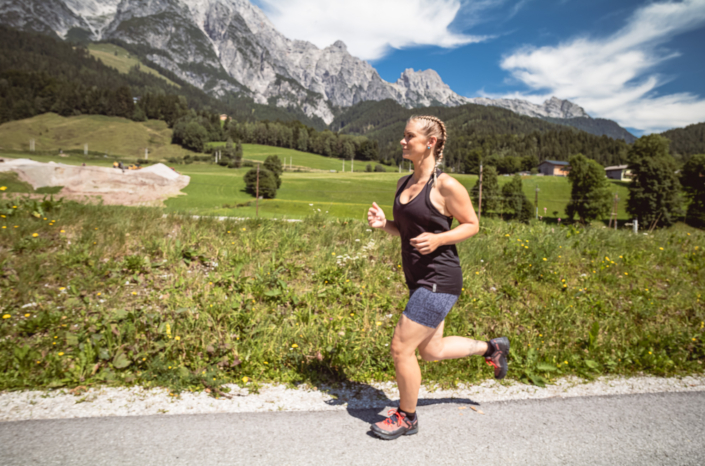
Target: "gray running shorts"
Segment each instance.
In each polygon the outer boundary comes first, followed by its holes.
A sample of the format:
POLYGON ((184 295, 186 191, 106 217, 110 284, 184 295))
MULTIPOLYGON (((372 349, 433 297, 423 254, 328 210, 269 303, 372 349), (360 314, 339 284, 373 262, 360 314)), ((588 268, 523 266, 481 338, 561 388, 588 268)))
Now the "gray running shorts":
POLYGON ((421 287, 414 291, 409 300, 403 313, 411 320, 419 324, 432 328, 437 328, 439 324, 443 321, 448 313, 459 297, 457 295, 441 293, 435 293, 425 288, 421 287))

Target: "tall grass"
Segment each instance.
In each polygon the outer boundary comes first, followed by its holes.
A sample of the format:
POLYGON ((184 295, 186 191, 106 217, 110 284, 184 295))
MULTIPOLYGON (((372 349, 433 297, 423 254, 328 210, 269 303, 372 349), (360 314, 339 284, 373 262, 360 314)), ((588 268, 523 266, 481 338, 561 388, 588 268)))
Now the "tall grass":
MULTIPOLYGON (((101 384, 165 386, 175 391, 207 388, 217 394, 222 383, 296 382, 393 380, 394 370, 388 344, 408 296, 400 265, 400 241, 357 221, 335 220, 317 212, 298 224, 255 219, 239 222, 166 216, 157 208, 128 208, 22 200, 18 197, 0 204, 0 307, 0 389, 101 384)), ((605 229, 547 225, 537 222, 527 225, 484 219, 479 234, 458 246, 464 273, 464 292, 446 320, 446 334, 485 339, 506 334, 512 345, 508 377, 542 385, 560 375, 633 374, 677 375, 703 372, 705 310, 701 295, 705 281, 705 236, 699 231, 681 227, 645 235, 605 229)), ((481 357, 421 363, 424 380, 448 386, 459 381, 476 382, 492 376, 481 357)))

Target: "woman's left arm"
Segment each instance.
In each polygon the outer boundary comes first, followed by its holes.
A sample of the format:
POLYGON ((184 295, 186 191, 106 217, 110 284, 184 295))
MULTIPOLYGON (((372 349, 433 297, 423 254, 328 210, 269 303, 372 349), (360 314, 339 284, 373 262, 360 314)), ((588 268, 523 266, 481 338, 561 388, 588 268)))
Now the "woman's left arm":
POLYGON ((469 238, 478 233, 479 229, 479 221, 473 207, 468 193, 464 186, 450 176, 445 176, 442 182, 439 181, 439 192, 444 197, 446 211, 459 221, 459 225, 455 228, 446 232, 437 234, 431 233, 424 233, 410 240, 411 244, 422 254, 428 254, 436 250, 439 246, 456 244, 469 238))

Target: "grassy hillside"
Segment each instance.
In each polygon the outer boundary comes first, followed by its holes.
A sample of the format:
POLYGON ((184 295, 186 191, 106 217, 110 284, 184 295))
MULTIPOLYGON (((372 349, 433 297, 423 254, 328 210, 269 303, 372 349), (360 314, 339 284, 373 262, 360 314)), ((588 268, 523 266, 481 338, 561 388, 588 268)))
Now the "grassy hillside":
MULTIPOLYGON (((279 156, 287 166, 287 171, 290 161, 294 171, 298 167, 320 170, 331 170, 342 171, 343 167, 343 160, 332 157, 327 157, 307 152, 303 152, 291 149, 255 144, 243 144, 243 149, 246 160, 260 161, 264 161, 268 156, 273 155, 279 156)), ((367 164, 371 164, 373 168, 378 164, 377 162, 365 161, 354 161, 354 168, 356 172, 364 171, 367 164)), ((344 165, 345 172, 351 171, 351 164, 349 160, 345 160, 344 165)), ((226 142, 209 143, 209 146, 216 147, 224 147, 226 142)), ((396 171, 391 167, 384 167, 389 171, 396 171)))
POLYGON ((163 79, 168 83, 178 88, 182 87, 181 86, 162 75, 157 71, 143 64, 133 55, 126 50, 114 44, 102 43, 97 44, 92 43, 87 46, 90 54, 100 60, 106 65, 117 69, 120 73, 127 74, 131 68, 137 65, 140 67, 140 71, 154 75, 163 79))
POLYGON ((60 149, 65 150, 83 150, 85 142, 90 152, 128 158, 133 162, 138 158, 143 158, 145 148, 149 148, 150 158, 156 160, 182 156, 194 153, 177 145, 171 144, 172 130, 168 128, 165 122, 160 120, 150 120, 146 122, 135 122, 122 118, 97 115, 85 115, 73 117, 63 117, 52 113, 48 113, 31 118, 10 122, 0 125, 0 151, 27 151, 29 147, 29 139, 34 138, 37 152, 56 152, 60 149))

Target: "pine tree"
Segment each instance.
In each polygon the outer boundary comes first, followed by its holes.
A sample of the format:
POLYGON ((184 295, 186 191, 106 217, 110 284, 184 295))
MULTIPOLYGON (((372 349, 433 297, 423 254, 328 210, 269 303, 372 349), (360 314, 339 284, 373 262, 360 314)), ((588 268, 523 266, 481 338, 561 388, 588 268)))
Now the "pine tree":
MULTIPOLYGON (((501 200, 502 196, 498 181, 497 171, 495 167, 491 166, 484 166, 483 171, 482 198, 482 213, 485 214, 500 213, 501 200)), ((480 181, 479 178, 471 191, 472 200, 475 205, 477 205, 479 211, 479 185, 480 181)))
MULTIPOLYGON (((513 176, 511 181, 502 187, 503 211, 511 217, 525 223, 529 223, 532 216, 532 209, 530 201, 523 191, 521 176, 517 174, 513 176)), ((483 199, 484 197, 484 184, 483 186, 483 199)))
POLYGON ((627 202, 627 212, 638 220, 645 228, 658 219, 658 225, 665 226, 671 226, 682 213, 681 183, 675 173, 676 169, 674 158, 668 152, 669 140, 655 133, 647 136, 643 136, 634 142, 628 153, 628 168, 632 173, 632 180, 629 186, 629 196, 627 202))
POLYGON ((683 167, 680 181, 686 194, 690 201, 686 214, 686 223, 699 228, 705 227, 705 154, 699 154, 691 157, 683 167))
POLYGON ((610 186, 605 174, 604 167, 595 161, 587 158, 580 153, 569 158, 570 168, 568 179, 571 185, 571 198, 566 208, 566 216, 572 221, 576 214, 579 218, 581 223, 585 224, 597 219, 603 218, 610 213, 611 201, 610 186))

